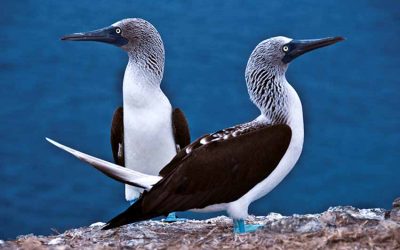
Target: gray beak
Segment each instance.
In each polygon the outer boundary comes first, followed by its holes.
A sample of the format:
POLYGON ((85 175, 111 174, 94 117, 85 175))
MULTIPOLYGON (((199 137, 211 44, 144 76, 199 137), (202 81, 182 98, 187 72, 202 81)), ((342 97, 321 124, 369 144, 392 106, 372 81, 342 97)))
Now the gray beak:
POLYGON ((109 27, 108 27, 92 31, 79 33, 75 33, 67 35, 61 37, 61 40, 70 41, 94 41, 106 43, 113 44, 117 46, 122 46, 128 43, 127 39, 121 36, 122 35, 115 30, 119 29, 119 28, 111 26, 109 27))

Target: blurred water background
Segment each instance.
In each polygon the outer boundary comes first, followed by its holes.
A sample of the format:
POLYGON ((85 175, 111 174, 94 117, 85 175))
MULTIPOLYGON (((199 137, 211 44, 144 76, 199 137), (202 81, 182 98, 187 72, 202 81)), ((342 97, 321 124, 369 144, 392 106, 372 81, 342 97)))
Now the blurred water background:
MULTIPOLYGON (((389 207, 393 199, 400 195, 399 112, 400 103, 399 86, 400 1, 378 0, 278 1, 157 1, 55 1, 1 0, 0 5, 0 120, 0 238, 7 239, 26 233, 51 234, 53 228, 59 231, 100 221, 106 221, 127 207, 123 194, 123 185, 108 178, 46 142, 46 136, 105 159, 112 160, 109 138, 111 116, 115 108, 122 103, 121 92, 122 75, 127 61, 126 53, 116 47, 98 43, 65 43, 58 39, 63 34, 100 28, 126 17, 140 17, 150 21, 161 33, 166 49, 166 69, 162 86, 174 106, 183 108, 190 123, 193 139, 206 133, 250 120, 258 115, 258 111, 249 100, 244 81, 244 71, 248 57, 257 43, 266 38, 279 35, 295 38, 317 38, 339 35, 348 38, 345 42, 313 52, 295 60, 289 68, 287 77, 302 98, 305 118, 305 145, 300 161, 287 178, 273 192, 251 205, 250 212, 259 215, 275 212, 286 214, 319 212, 336 205, 351 205, 359 207, 389 207)), ((211 214, 183 214, 192 218, 205 218, 211 214)))

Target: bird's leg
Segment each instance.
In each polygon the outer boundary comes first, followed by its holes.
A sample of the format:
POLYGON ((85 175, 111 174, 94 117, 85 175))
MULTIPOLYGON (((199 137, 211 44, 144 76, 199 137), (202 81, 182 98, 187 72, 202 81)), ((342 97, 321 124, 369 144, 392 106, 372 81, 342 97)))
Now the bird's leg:
POLYGON ((233 223, 234 227, 233 226, 234 233, 245 233, 245 227, 244 220, 242 219, 233 219, 233 223))
POLYGON ((176 213, 174 212, 170 212, 172 213, 169 213, 167 217, 161 221, 171 223, 179 221, 184 221, 188 219, 182 218, 178 218, 176 217, 176 213))
POLYGON ((233 229, 234 233, 239 234, 254 232, 262 227, 264 226, 262 225, 255 224, 253 225, 246 225, 243 219, 233 219, 233 229))

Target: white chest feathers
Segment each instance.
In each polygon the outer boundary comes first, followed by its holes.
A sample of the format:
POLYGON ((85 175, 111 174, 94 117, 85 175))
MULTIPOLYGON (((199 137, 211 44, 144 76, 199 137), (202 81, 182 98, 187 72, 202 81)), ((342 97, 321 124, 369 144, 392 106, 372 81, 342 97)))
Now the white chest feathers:
MULTIPOLYGON (((159 87, 159 83, 155 82, 152 78, 148 76, 143 72, 129 69, 129 64, 124 76, 123 93, 124 123, 124 143, 125 163, 128 168, 147 174, 154 175, 158 175, 159 171, 175 156, 176 152, 175 144, 172 127, 172 108, 170 103, 159 87)), ((129 201, 139 195, 139 190, 135 188, 129 187, 126 190, 126 197, 129 201)))

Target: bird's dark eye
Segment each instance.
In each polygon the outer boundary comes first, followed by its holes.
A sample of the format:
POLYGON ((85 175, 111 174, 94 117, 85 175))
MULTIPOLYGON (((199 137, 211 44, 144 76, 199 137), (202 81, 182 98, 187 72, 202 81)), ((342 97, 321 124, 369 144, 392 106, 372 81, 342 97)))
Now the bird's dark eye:
POLYGON ((117 34, 121 34, 122 30, 118 27, 115 29, 115 31, 117 34))
POLYGON ((289 47, 286 45, 285 44, 282 48, 282 49, 284 52, 288 52, 289 51, 289 47))

